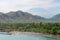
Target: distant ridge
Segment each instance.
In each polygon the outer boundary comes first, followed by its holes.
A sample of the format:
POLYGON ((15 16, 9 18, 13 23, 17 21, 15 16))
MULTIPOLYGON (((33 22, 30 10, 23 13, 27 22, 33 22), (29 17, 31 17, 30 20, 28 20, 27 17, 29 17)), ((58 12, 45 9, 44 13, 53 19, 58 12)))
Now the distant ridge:
POLYGON ((40 16, 29 14, 31 13, 21 11, 17 11, 15 12, 9 12, 5 14, 1 12, 0 13, 0 22, 4 23, 7 22, 11 22, 16 23, 14 22, 20 23, 33 22, 50 22, 55 21, 53 22, 57 21, 55 22, 60 22, 60 14, 58 14, 49 19, 44 18, 40 16))
POLYGON ((60 14, 58 14, 56 15, 49 19, 52 21, 56 22, 60 22, 60 14))

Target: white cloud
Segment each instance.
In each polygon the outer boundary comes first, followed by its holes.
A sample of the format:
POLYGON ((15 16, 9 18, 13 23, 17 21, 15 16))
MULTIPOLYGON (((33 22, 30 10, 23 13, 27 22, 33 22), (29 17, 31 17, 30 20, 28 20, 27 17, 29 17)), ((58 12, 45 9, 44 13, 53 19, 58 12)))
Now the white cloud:
POLYGON ((38 7, 42 8, 47 9, 51 7, 58 7, 60 6, 56 4, 60 4, 60 3, 56 3, 52 2, 55 0, 0 0, 0 11, 3 12, 13 11, 20 10, 26 11, 30 9, 31 8, 38 7))

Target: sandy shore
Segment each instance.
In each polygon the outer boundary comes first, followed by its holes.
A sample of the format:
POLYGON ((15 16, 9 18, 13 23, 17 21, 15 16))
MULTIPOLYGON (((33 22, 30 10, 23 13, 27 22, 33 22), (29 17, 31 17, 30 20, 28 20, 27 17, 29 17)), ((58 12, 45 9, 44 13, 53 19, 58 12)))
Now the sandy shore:
POLYGON ((10 34, 31 34, 35 36, 44 36, 49 37, 60 38, 60 35, 56 35, 48 34, 39 33, 31 32, 22 32, 16 31, 7 32, 10 34))
POLYGON ((39 33, 31 32, 24 32, 16 31, 13 31, 9 32, 0 32, 0 34, 4 34, 11 35, 15 34, 13 35, 20 34, 30 34, 36 36, 43 36, 56 38, 60 38, 60 35, 56 35, 48 34, 39 33))
POLYGON ((29 34, 37 36, 40 36, 42 34, 40 33, 29 32, 20 32, 16 31, 12 31, 8 33, 13 34, 29 34))

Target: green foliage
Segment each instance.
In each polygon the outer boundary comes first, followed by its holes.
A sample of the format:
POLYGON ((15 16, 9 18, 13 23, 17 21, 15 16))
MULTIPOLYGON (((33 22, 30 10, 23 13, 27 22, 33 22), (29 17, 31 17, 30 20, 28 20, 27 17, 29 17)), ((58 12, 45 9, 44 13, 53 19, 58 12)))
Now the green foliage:
POLYGON ((17 31, 30 32, 34 32, 43 33, 47 33, 56 35, 59 34, 60 36, 60 23, 45 23, 39 22, 41 23, 0 23, 0 31, 7 31, 5 32, 12 31, 17 31))

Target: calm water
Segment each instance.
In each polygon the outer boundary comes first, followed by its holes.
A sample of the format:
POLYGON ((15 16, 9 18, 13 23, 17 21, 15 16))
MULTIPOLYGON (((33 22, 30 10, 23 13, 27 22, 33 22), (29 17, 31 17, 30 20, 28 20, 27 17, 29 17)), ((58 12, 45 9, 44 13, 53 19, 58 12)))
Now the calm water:
POLYGON ((21 34, 19 35, 10 35, 0 34, 0 40, 59 40, 59 39, 46 37, 40 36, 28 35, 21 34))

